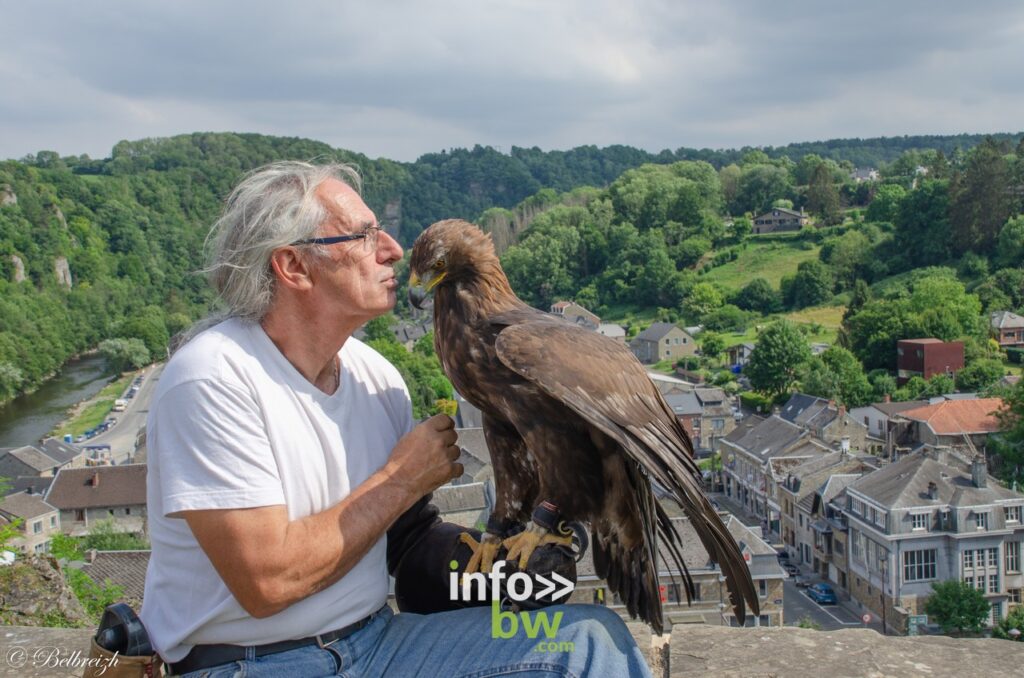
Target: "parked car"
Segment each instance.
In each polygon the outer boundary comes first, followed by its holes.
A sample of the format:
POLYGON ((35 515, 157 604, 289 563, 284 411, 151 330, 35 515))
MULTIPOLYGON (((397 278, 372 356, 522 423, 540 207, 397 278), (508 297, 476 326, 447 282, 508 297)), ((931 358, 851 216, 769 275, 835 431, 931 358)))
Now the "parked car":
POLYGON ((837 604, 838 600, 834 591, 830 585, 822 583, 807 587, 807 594, 811 599, 820 604, 837 604))
POLYGON ((797 588, 806 588, 810 587, 811 583, 811 579, 809 577, 802 575, 796 575, 794 578, 794 583, 797 588))
POLYGON ((787 574, 794 577, 800 574, 799 568, 797 566, 787 562, 787 563, 782 564, 783 569, 785 570, 787 574))

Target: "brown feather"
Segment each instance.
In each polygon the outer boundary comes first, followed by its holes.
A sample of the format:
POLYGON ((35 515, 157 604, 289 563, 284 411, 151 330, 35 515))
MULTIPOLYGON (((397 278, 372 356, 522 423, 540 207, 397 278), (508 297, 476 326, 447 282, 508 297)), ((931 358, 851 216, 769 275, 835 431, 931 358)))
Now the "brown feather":
POLYGON ((642 366, 622 344, 527 306, 513 294, 488 237, 466 221, 450 220, 430 226, 414 244, 410 270, 426 280, 438 260, 444 263, 444 277, 435 292, 435 345, 445 371, 460 394, 484 412, 484 429, 495 466, 496 517, 523 520, 540 500, 554 500, 566 517, 591 523, 595 569, 626 604, 629 614, 641 617, 661 633, 663 622, 657 572, 659 537, 680 571, 688 599, 693 595, 692 581, 680 554, 680 536, 652 494, 651 479, 669 491, 685 511, 710 556, 723 570, 736 616, 742 624, 748 604, 755 615, 759 613, 758 597, 740 550, 700 488, 700 472, 693 460, 692 443, 642 366))

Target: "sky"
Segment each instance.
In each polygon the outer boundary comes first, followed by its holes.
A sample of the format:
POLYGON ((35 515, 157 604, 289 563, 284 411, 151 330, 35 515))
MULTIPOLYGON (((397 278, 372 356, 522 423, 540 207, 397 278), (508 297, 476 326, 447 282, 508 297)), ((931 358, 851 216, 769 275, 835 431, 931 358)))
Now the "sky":
POLYGON ((419 0, 196 1, 0 0, 0 158, 17 158, 42 150, 104 158, 118 141, 202 131, 231 131, 307 137, 376 157, 410 162, 425 153, 480 144, 508 152, 512 146, 566 149, 585 144, 626 144, 654 152, 682 147, 735 148, 837 138, 1023 131, 1024 123, 1024 4, 1013 0, 988 2, 729 0, 419 0))

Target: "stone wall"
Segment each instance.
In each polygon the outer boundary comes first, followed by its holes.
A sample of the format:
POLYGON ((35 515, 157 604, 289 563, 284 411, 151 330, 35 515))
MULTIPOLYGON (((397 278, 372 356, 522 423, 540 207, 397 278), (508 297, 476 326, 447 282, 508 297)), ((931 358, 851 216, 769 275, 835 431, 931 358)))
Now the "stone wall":
MULTIPOLYGON (((951 676, 966 678, 1018 675, 1024 651, 1024 644, 992 639, 955 639, 937 636, 916 638, 884 637, 871 630, 853 629, 834 632, 822 632, 791 627, 743 629, 694 624, 675 629, 664 656, 659 650, 662 640, 653 641, 646 625, 632 623, 629 627, 658 677, 680 678, 694 676, 781 678, 825 675, 829 678, 915 678, 951 676)), ((81 675, 81 669, 73 670, 67 666, 86 657, 92 630, 25 627, 0 627, 0 676, 64 677, 81 675), (39 647, 44 649, 37 662, 54 655, 65 660, 64 666, 33 666, 32 659, 39 647), (20 657, 25 657, 25 663, 15 667, 10 660, 20 664, 20 657)))

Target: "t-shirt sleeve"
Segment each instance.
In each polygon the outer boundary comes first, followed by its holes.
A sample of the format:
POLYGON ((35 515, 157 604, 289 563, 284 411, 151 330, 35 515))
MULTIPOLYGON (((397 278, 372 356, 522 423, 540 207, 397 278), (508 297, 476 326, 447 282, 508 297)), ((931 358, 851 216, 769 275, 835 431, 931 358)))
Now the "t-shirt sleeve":
POLYGON ((216 380, 196 380, 179 384, 163 395, 154 411, 154 452, 159 455, 160 475, 157 490, 161 495, 165 515, 170 516, 181 511, 211 509, 246 508, 285 504, 285 499, 275 457, 269 443, 261 412, 252 397, 242 389, 216 380))

